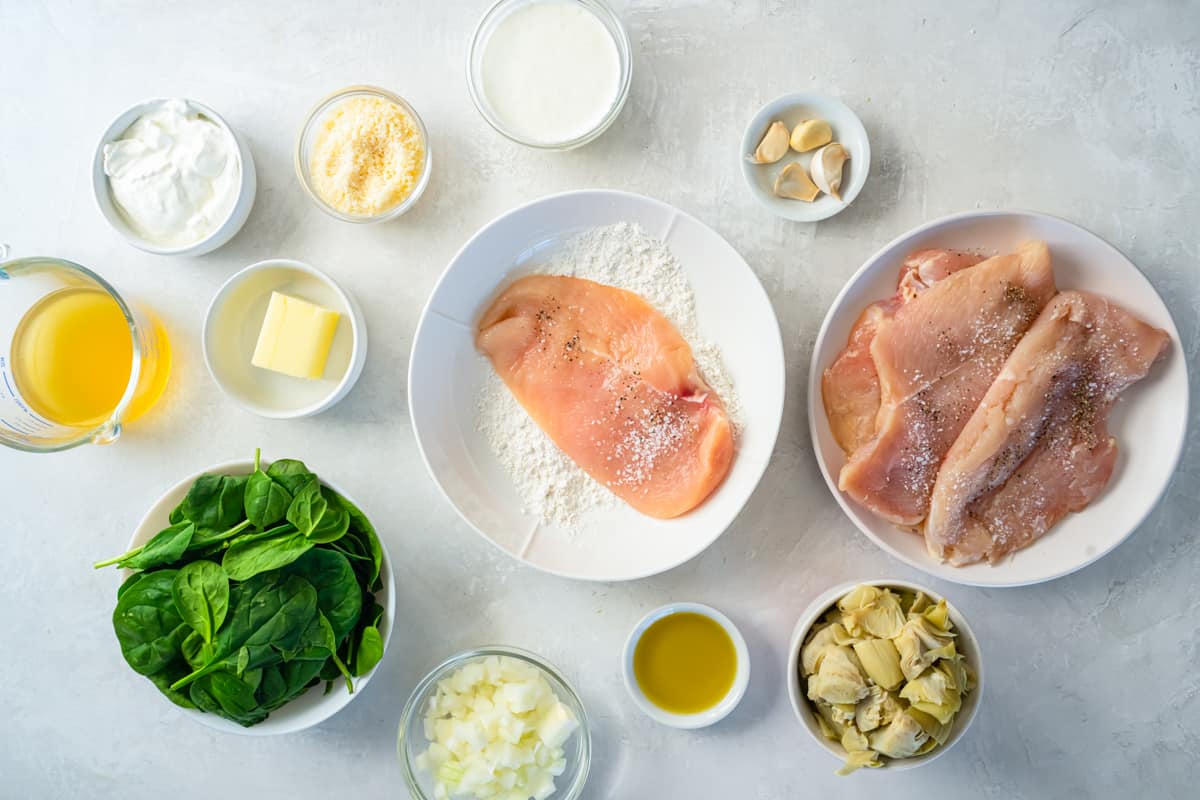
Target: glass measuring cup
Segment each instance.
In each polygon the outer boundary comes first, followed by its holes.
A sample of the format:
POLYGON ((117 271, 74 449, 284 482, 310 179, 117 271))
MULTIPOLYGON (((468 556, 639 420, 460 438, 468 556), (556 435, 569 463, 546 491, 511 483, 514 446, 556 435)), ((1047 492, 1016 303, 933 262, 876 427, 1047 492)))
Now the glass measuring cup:
POLYGON ((31 257, 5 261, 8 248, 0 244, 0 444, 30 452, 55 452, 86 443, 109 443, 118 437, 124 424, 144 414, 160 397, 170 370, 171 355, 168 339, 159 321, 143 310, 131 308, 115 289, 95 273, 73 262, 51 257, 31 257))

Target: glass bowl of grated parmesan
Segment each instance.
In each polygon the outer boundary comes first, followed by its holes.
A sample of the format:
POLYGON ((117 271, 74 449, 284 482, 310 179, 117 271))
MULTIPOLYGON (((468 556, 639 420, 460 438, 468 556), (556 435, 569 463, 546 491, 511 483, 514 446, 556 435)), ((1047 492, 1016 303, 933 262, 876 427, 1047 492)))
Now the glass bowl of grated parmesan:
POLYGON ((295 152, 295 169, 302 187, 319 208, 339 220, 356 223, 380 222, 400 216, 415 204, 428 184, 432 160, 426 127, 414 108, 400 96, 374 86, 351 86, 324 97, 313 109, 301 129, 295 152))

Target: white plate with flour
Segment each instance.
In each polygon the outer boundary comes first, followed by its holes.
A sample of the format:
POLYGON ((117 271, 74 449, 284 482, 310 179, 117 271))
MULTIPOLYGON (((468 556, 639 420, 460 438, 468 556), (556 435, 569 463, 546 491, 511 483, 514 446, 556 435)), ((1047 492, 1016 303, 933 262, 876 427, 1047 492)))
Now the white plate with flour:
POLYGON ((732 523, 755 489, 771 457, 781 421, 785 387, 783 350, 778 324, 769 299, 752 270, 728 243, 698 220, 662 202, 629 193, 593 189, 550 196, 504 214, 480 230, 451 261, 425 306, 414 340, 409 372, 409 404, 416 441, 434 480, 463 519, 493 544, 531 566, 566 577, 608 581, 637 579, 671 569, 700 553, 732 523), (515 401, 474 346, 476 320, 499 289, 526 272, 572 274, 635 291, 671 319, 691 345, 702 373, 728 406, 739 429, 735 459, 726 480, 701 506, 673 520, 652 519, 633 510, 586 476, 552 445, 515 401))
POLYGON ((1107 554, 1135 531, 1166 491, 1182 452, 1188 417, 1189 393, 1185 353, 1170 313, 1149 281, 1123 254, 1091 232, 1059 218, 1031 212, 984 211, 957 214, 922 225, 889 243, 858 270, 832 304, 816 340, 809 379, 808 412, 815 455, 832 494, 855 525, 885 551, 914 567, 951 582, 981 586, 1019 586, 1043 582, 1074 572, 1107 554), (1087 290, 1112 299, 1147 323, 1163 328, 1171 337, 1167 352, 1146 377, 1122 393, 1109 416, 1108 427, 1119 448, 1115 470, 1105 490, 1083 511, 1069 515, 1040 539, 998 563, 956 567, 938 561, 927 552, 923 537, 896 528, 837 490, 837 477, 846 459, 830 432, 821 397, 821 375, 846 345, 849 332, 863 309, 870 303, 893 294, 901 264, 906 254, 924 248, 965 249, 989 255, 1011 251, 1022 241, 1032 239, 1047 241, 1057 288, 1087 290))

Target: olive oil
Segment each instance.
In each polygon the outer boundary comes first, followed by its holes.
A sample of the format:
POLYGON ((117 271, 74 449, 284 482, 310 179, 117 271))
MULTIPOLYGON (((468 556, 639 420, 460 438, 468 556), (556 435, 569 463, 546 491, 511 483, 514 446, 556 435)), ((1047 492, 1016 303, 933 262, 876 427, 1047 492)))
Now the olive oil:
POLYGON ((633 658, 634 675, 641 690, 652 703, 666 711, 678 714, 694 714, 715 707, 732 689, 737 672, 737 653, 731 637, 719 623, 707 616, 691 612, 678 612, 659 619, 647 628, 636 645, 633 658))

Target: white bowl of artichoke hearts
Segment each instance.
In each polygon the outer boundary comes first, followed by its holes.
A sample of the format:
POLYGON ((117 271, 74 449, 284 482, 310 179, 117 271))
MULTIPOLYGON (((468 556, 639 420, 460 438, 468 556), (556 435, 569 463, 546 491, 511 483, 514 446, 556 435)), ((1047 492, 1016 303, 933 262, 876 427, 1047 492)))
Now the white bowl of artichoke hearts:
POLYGON ((797 716, 818 743, 845 763, 837 774, 846 775, 862 767, 901 770, 925 764, 947 751, 969 727, 979 706, 984 681, 977 641, 962 615, 941 596, 917 584, 895 580, 876 580, 837 585, 817 598, 802 615, 792 637, 788 670, 789 697, 797 716))

